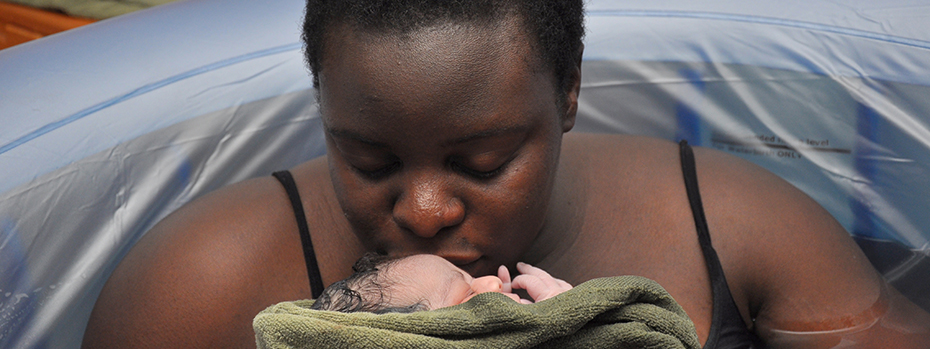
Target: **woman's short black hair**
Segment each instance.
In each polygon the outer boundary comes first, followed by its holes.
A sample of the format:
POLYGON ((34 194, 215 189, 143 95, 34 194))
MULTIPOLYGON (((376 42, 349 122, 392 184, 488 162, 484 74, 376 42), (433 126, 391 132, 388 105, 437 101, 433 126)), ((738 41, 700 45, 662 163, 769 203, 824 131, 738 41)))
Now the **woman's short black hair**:
POLYGON ((308 0, 302 34, 305 45, 305 57, 312 73, 314 86, 319 87, 318 73, 322 70, 321 61, 325 47, 324 42, 327 32, 339 24, 347 24, 354 29, 369 32, 402 34, 421 28, 446 22, 496 23, 512 13, 519 15, 529 38, 535 38, 535 42, 531 43, 543 64, 553 71, 558 93, 567 92, 572 76, 572 69, 578 64, 584 31, 583 16, 583 0, 308 0))

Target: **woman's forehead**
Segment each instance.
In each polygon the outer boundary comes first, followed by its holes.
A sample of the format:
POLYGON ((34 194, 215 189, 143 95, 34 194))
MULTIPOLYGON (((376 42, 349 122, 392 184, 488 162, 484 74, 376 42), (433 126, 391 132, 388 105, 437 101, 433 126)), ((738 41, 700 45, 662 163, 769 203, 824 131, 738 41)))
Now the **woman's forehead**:
POLYGON ((457 20, 443 20, 403 30, 368 28, 362 28, 351 24, 338 22, 331 25, 324 35, 324 45, 327 51, 321 59, 325 60, 330 58, 328 52, 348 44, 357 44, 363 47, 392 46, 409 50, 419 48, 426 51, 440 47, 446 43, 466 43, 477 39, 510 44, 493 47, 497 50, 504 50, 523 45, 532 46, 536 42, 527 33, 519 16, 502 16, 499 20, 483 21, 457 20))
POLYGON ((504 22, 494 26, 464 23, 446 23, 401 34, 385 34, 362 32, 343 25, 341 30, 328 36, 326 52, 322 60, 323 70, 319 71, 323 101, 326 105, 327 91, 339 85, 351 83, 357 88, 367 88, 382 87, 377 92, 364 96, 377 101, 387 98, 384 92, 407 93, 404 89, 428 86, 436 88, 464 89, 470 86, 493 83, 492 79, 506 71, 535 71, 541 64, 531 48, 526 34, 515 25, 504 22))
POLYGON ((383 127, 399 127, 405 133, 413 129, 426 129, 432 127, 465 129, 472 125, 470 133, 487 131, 488 126, 514 127, 518 124, 500 125, 515 116, 539 113, 541 108, 555 108, 557 102, 550 72, 533 68, 531 48, 525 42, 508 35, 490 37, 466 28, 451 26, 424 31, 402 42, 385 41, 371 38, 350 39, 331 49, 320 77, 321 113, 328 129, 344 129, 376 136, 387 136, 383 127))

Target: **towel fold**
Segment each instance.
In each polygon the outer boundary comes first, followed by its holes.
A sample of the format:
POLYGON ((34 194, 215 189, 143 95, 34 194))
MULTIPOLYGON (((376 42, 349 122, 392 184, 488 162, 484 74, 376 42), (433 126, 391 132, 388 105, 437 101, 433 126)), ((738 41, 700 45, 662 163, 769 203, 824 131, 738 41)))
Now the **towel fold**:
POLYGON ((649 279, 633 276, 621 276, 591 280, 557 296, 535 304, 520 304, 499 293, 486 293, 475 296, 468 302, 448 308, 404 314, 345 313, 310 310, 311 300, 278 303, 257 314, 253 323, 258 347, 263 348, 569 348, 700 348, 694 325, 683 310, 661 286, 649 279))

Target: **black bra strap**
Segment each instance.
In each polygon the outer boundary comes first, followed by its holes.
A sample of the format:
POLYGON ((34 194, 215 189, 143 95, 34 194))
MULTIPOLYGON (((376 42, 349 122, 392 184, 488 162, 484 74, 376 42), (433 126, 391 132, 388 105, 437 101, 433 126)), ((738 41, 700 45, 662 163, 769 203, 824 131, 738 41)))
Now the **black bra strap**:
POLYGON ((705 344, 705 348, 709 348, 716 344, 724 314, 728 307, 735 307, 735 305, 727 304, 725 296, 729 296, 729 291, 718 256, 712 245, 697 181, 696 166, 692 148, 688 145, 686 140, 680 141, 680 156, 685 185, 697 232, 699 241, 708 271, 708 276, 711 282, 713 305, 712 323, 708 339, 705 344))
POLYGON ((713 250, 709 234, 709 229, 707 225, 699 190, 697 179, 695 161, 692 149, 685 140, 679 142, 680 148, 680 156, 685 185, 688 197, 696 227, 700 244, 703 247, 710 247, 709 251, 705 249, 704 253, 708 263, 712 261, 709 257, 717 259, 716 254, 713 250))
POLYGON ((687 195, 694 219, 700 246, 702 250, 711 284, 713 303, 713 310, 711 326, 704 348, 765 348, 762 340, 748 330, 730 291, 723 269, 716 252, 712 245, 708 227, 698 186, 695 161, 693 151, 686 141, 679 142, 681 163, 687 195))
POLYGON ((284 187, 290 200, 296 219, 300 236, 311 289, 313 298, 319 297, 324 289, 321 276, 314 251, 306 218, 298 190, 290 172, 286 170, 282 171, 274 172, 273 175, 284 187))

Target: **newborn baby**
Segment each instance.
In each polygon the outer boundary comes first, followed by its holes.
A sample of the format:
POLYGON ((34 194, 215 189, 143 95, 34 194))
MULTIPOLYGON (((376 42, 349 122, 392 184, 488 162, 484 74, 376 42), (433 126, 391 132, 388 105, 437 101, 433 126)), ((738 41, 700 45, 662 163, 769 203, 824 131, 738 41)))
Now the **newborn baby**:
POLYGON ((488 292, 502 293, 516 301, 527 304, 544 300, 571 289, 572 285, 553 277, 543 270, 524 263, 517 263, 517 269, 521 274, 512 279, 508 270, 504 265, 499 267, 497 276, 491 275, 475 278, 443 258, 435 255, 423 254, 399 258, 392 258, 367 253, 353 265, 354 274, 327 287, 310 309, 345 312, 404 313, 442 308, 464 303, 477 294, 488 292), (533 300, 523 299, 513 292, 514 289, 524 289, 533 300))

